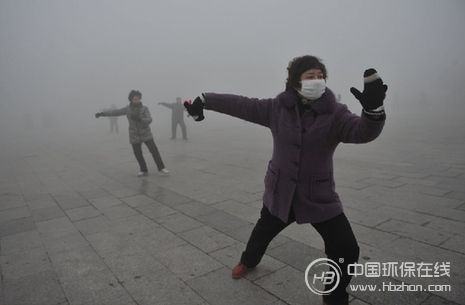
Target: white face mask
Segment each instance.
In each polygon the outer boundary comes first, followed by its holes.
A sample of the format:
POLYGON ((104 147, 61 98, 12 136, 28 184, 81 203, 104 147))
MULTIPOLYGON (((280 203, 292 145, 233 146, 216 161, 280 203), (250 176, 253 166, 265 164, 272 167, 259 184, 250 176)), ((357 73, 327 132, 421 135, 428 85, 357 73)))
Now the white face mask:
POLYGON ((305 98, 311 100, 315 100, 321 97, 325 91, 326 87, 326 83, 324 79, 313 79, 309 80, 302 80, 301 83, 301 91, 297 91, 305 98))

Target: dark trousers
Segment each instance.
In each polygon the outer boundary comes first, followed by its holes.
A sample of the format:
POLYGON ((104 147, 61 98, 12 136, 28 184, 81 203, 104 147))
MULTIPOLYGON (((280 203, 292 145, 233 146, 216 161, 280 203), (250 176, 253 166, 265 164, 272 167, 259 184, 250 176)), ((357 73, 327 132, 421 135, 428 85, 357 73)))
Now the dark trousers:
MULTIPOLYGON (((161 158, 160 154, 156 145, 153 139, 144 142, 152 155, 155 162, 158 168, 158 170, 165 168, 164 164, 161 158)), ((147 167, 142 151, 142 143, 138 143, 136 144, 132 144, 134 154, 138 162, 140 167, 140 171, 144 172, 148 172, 147 167)))
POLYGON ((173 118, 172 123, 172 137, 173 139, 176 138, 177 125, 179 124, 181 128, 182 132, 182 135, 183 139, 187 139, 187 135, 185 122, 182 120, 174 120, 173 118))
MULTIPOLYGON (((322 237, 324 241, 326 255, 340 266, 342 273, 341 279, 338 287, 329 295, 323 297, 326 303, 333 305, 348 304, 348 295, 346 288, 351 280, 351 276, 347 274, 347 264, 354 263, 359 259, 359 248, 357 242, 350 225, 344 213, 343 213, 331 219, 320 223, 312 223, 312 225, 322 237), (344 258, 344 263, 339 262, 339 258, 344 258)), ((263 207, 261 211, 261 216, 254 228, 247 244, 246 249, 242 254, 240 262, 250 268, 255 267, 261 260, 271 240, 289 225, 295 221, 295 217, 292 210, 288 223, 284 223, 281 219, 270 214, 267 208, 263 207)))

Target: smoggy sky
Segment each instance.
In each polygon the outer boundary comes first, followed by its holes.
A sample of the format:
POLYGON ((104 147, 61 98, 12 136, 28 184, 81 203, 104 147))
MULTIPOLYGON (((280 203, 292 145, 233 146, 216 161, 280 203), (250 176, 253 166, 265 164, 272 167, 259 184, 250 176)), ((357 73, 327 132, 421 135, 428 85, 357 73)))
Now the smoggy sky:
POLYGON ((274 0, 246 1, 180 0, 166 1, 53 0, 0 0, 0 118, 7 119, 26 111, 32 116, 43 113, 91 117, 94 112, 113 103, 119 106, 126 105, 129 89, 142 90, 144 103, 150 105, 162 101, 174 101, 175 97, 191 98, 205 91, 234 93, 255 97, 272 97, 284 89, 288 61, 295 56, 310 54, 320 57, 328 68, 328 86, 341 96, 355 113, 362 109, 348 91, 351 86, 362 88, 363 69, 375 66, 389 87, 387 105, 393 113, 454 110, 464 109, 465 95, 465 1, 457 0, 323 1, 282 1, 274 0))

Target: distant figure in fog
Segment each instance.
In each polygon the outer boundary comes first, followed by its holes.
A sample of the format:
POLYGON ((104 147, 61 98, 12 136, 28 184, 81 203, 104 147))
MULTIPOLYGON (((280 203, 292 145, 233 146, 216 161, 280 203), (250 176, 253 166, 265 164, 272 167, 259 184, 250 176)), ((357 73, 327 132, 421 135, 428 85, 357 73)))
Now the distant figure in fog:
MULTIPOLYGON (((110 116, 112 117, 109 117, 110 125, 110 133, 114 133, 118 134, 119 133, 118 122, 118 118, 114 116, 110 116)), ((116 110, 117 108, 115 104, 112 104, 108 110, 109 112, 116 110)))
POLYGON ((165 167, 153 138, 150 127, 152 119, 148 108, 142 104, 141 100, 142 96, 141 92, 133 90, 128 95, 129 105, 119 109, 110 110, 96 113, 94 117, 98 118, 102 116, 107 117, 114 117, 126 115, 129 123, 129 134, 130 142, 132 145, 134 154, 140 166, 140 172, 136 175, 141 176, 147 176, 148 172, 146 163, 142 153, 142 143, 145 143, 151 153, 158 168, 160 175, 168 175, 169 171, 165 167))
POLYGON ((176 139, 177 127, 178 123, 180 125, 182 132, 182 134, 183 140, 187 140, 187 136, 186 127, 184 120, 184 114, 185 108, 182 103, 182 99, 178 96, 175 103, 168 103, 160 102, 159 104, 169 108, 172 110, 172 135, 171 139, 176 139))
POLYGON ((263 204, 260 217, 252 231, 246 247, 237 264, 232 270, 232 278, 240 279, 259 264, 270 242, 284 229, 292 223, 305 224, 310 223, 321 236, 324 242, 326 256, 341 268, 340 281, 328 283, 322 280, 322 284, 326 284, 323 304, 334 305, 349 305, 349 296, 346 289, 352 277, 347 270, 347 265, 356 262, 359 257, 359 247, 349 222, 344 213, 341 200, 335 190, 333 167, 333 155, 337 146, 341 143, 367 143, 377 138, 383 128, 386 117, 383 104, 387 88, 375 69, 367 69, 364 74, 364 92, 351 88, 353 94, 364 107, 361 116, 351 113, 346 105, 338 103, 334 94, 326 85, 327 73, 325 65, 315 56, 306 55, 292 59, 288 67, 288 77, 284 92, 273 98, 259 99, 229 94, 203 93, 191 103, 184 103, 189 113, 197 122, 204 119, 203 109, 211 110, 222 113, 270 128, 273 139, 273 149, 272 158, 269 162, 264 180, 263 204))

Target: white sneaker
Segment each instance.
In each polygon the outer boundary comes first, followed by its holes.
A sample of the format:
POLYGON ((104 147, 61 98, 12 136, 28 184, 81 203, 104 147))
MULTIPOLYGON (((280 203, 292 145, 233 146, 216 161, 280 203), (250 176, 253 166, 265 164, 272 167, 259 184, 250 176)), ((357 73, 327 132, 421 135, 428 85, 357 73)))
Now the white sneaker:
POLYGON ((160 170, 159 173, 161 176, 165 176, 169 175, 170 172, 165 168, 164 168, 160 170))
POLYGON ((149 174, 147 172, 143 172, 141 171, 137 173, 137 177, 141 177, 146 176, 149 174))

